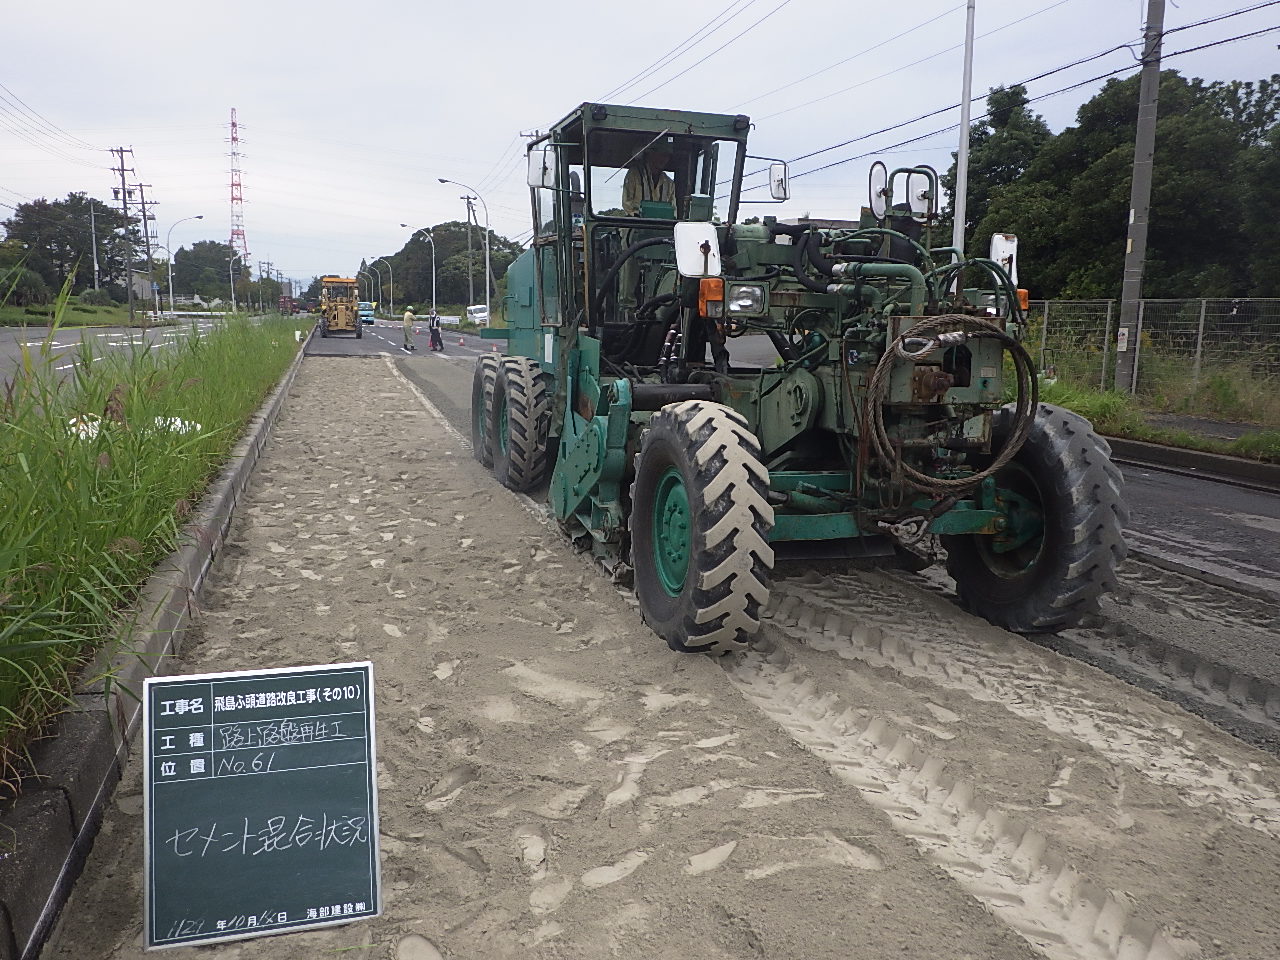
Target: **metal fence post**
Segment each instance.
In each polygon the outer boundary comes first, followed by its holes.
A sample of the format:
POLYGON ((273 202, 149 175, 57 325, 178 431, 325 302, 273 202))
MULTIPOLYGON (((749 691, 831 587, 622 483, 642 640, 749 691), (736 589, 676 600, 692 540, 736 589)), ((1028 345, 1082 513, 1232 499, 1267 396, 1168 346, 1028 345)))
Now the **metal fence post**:
POLYGON ((1045 356, 1047 345, 1047 334, 1049 322, 1050 310, 1050 301, 1045 299, 1042 320, 1042 332, 1038 363, 1038 369, 1043 372, 1045 356))
POLYGON ((1110 339, 1112 334, 1112 313, 1113 301, 1109 300, 1106 302, 1105 329, 1103 343, 1103 352, 1100 389, 1105 391, 1109 358, 1110 339))
POLYGON ((1139 365, 1141 350, 1142 334, 1146 300, 1139 300, 1134 341, 1132 346, 1133 352, 1133 365, 1129 391, 1130 395, 1135 395, 1139 377, 1139 365))
POLYGON ((1193 363, 1191 395, 1194 400, 1198 390, 1198 383, 1201 371, 1203 339, 1206 315, 1207 300, 1202 298, 1200 308, 1196 343, 1193 363))

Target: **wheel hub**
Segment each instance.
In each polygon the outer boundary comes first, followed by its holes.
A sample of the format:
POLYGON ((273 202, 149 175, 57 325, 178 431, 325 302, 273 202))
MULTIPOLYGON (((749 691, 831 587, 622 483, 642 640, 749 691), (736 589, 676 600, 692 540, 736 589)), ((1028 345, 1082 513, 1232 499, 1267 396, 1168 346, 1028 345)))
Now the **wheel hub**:
POLYGON ((659 481, 655 494, 653 518, 653 542, 655 565, 664 590, 671 596, 678 596, 683 589, 690 562, 692 517, 687 491, 679 470, 673 466, 668 468, 659 481))

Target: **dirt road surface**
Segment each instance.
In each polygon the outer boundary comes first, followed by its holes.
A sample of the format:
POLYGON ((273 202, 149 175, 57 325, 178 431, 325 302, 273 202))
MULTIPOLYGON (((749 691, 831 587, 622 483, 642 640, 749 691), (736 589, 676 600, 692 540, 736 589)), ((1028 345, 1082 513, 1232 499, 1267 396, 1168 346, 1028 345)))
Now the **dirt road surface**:
MULTIPOLYGON (((202 948, 204 956, 285 960, 336 958, 919 958, 923 960, 1273 958, 1280 954, 1280 763, 1183 709, 1086 665, 971 618, 926 582, 883 573, 785 570, 756 650, 721 660, 672 654, 645 628, 628 596, 571 549, 531 502, 499 488, 426 398, 384 359, 311 358, 305 362, 210 591, 201 629, 184 656, 181 673, 372 659, 376 672, 385 915, 361 924, 202 948)), ((134 758, 45 957, 69 960, 142 956, 141 764, 134 758)), ((465 366, 423 358, 419 378, 441 385, 465 408, 465 366)), ((1275 705, 1253 709, 1260 726, 1275 720, 1275 705)))

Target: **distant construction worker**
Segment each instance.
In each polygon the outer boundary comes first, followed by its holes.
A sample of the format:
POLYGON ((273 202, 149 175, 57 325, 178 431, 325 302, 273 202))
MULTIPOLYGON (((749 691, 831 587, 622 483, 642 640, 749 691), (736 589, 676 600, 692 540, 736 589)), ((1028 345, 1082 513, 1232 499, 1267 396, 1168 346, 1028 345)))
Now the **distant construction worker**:
POLYGON ((402 348, 405 352, 410 352, 416 349, 412 339, 415 317, 412 306, 408 306, 403 317, 403 324, 404 342, 402 348))
MULTIPOLYGON (((647 202, 671 204, 674 217, 675 183, 665 171, 671 160, 671 152, 664 143, 649 145, 628 169, 623 185, 622 207, 626 216, 638 217, 642 214, 641 204, 647 202)), ((623 263, 620 273, 618 304, 624 314, 634 311, 637 306, 636 288, 639 277, 639 262, 633 255, 623 263)), ((622 230, 622 244, 627 247, 636 237, 635 230, 622 230)))

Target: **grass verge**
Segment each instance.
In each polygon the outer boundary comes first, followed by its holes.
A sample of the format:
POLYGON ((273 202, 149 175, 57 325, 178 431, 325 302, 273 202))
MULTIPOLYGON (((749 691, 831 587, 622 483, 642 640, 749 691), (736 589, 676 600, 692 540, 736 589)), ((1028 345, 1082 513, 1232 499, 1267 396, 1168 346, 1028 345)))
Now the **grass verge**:
POLYGON ((1206 437, 1185 431, 1154 428, 1144 420, 1141 409, 1129 395, 1113 391, 1104 391, 1058 382, 1041 384, 1040 400, 1071 409, 1090 420, 1099 432, 1106 435, 1280 464, 1280 430, 1263 430, 1229 441, 1206 437))
POLYGON ((22 365, 0 393, 0 559, 0 778, 12 774, 26 744, 66 702, 81 668, 115 633, 124 611, 156 564, 175 548, 179 529, 254 413, 297 353, 295 331, 310 328, 309 318, 270 318, 258 323, 233 319, 200 336, 193 333, 165 352, 134 348, 95 358, 84 345, 69 377, 56 374, 49 344, 24 353, 22 365))

